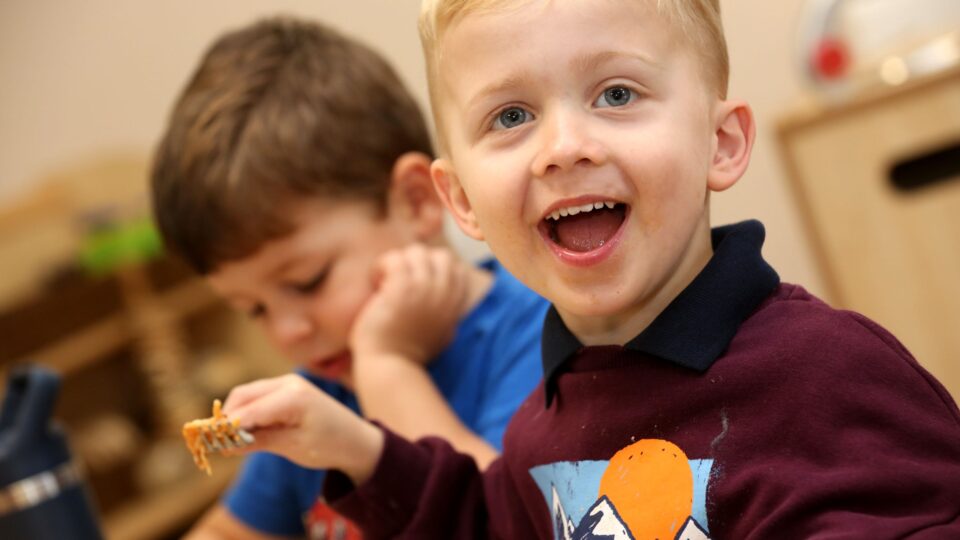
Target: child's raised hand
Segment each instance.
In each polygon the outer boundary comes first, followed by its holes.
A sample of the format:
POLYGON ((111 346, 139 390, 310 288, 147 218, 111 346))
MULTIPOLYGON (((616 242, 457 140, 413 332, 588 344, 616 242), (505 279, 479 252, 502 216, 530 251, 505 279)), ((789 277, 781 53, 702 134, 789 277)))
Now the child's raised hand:
POLYGON ((363 362, 365 358, 381 356, 401 357, 425 365, 450 343, 460 318, 466 308, 468 289, 468 268, 448 248, 431 248, 417 244, 385 253, 378 263, 377 290, 358 315, 351 330, 350 342, 355 362, 363 362))
POLYGON ((372 473, 382 449, 383 435, 379 429, 361 418, 299 375, 290 374, 274 378, 260 380, 234 387, 226 399, 223 408, 225 414, 240 421, 240 427, 253 433, 256 441, 239 452, 266 451, 280 455, 302 466, 310 468, 339 469, 359 484, 372 473))

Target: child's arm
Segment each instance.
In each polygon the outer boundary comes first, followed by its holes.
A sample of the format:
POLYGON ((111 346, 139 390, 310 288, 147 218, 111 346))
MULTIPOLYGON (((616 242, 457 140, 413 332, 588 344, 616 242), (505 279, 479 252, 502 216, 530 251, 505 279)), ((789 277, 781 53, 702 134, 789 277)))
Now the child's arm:
POLYGON ((471 272, 479 271, 464 264, 448 249, 416 246, 386 254, 381 261, 381 274, 377 291, 354 322, 351 339, 351 348, 354 358, 355 389, 366 416, 383 422, 405 438, 416 439, 429 435, 438 435, 446 439, 458 450, 472 456, 482 469, 496 457, 497 451, 484 439, 472 431, 458 418, 432 380, 424 367, 451 342, 459 321, 469 309, 471 302, 471 272))
POLYGON ((481 474, 470 456, 457 452, 442 439, 430 437, 412 443, 385 429, 384 450, 374 473, 365 484, 355 485, 336 471, 329 472, 324 488, 324 496, 334 510, 362 525, 364 538, 473 539, 502 538, 517 539, 553 537, 550 518, 535 524, 531 520, 531 500, 539 510, 543 503, 542 496, 537 492, 533 499, 521 493, 517 483, 532 483, 526 468, 519 469, 519 478, 503 458, 498 458, 481 474))
POLYGON ((256 435, 256 442, 236 452, 241 455, 260 450, 278 454, 303 467, 328 470, 325 493, 335 510, 362 526, 369 538, 392 538, 415 529, 418 538, 535 538, 533 525, 527 520, 513 477, 501 459, 496 460, 485 474, 480 474, 472 457, 457 452, 443 440, 430 437, 411 443, 362 419, 299 375, 289 374, 277 378, 260 380, 234 388, 225 401, 224 412, 256 435))
POLYGON ((380 421, 405 437, 414 440, 431 435, 438 436, 448 441, 458 450, 473 457, 482 470, 499 455, 493 447, 461 422, 423 368, 402 357, 385 355, 375 359, 377 374, 366 379, 358 378, 358 395, 367 417, 380 421))
POLYGON ((260 380, 235 387, 228 396, 223 407, 225 414, 240 421, 240 427, 254 432, 257 441, 244 448, 244 453, 261 450, 278 454, 301 466, 314 469, 338 469, 356 483, 363 483, 372 473, 383 448, 383 432, 328 395, 299 375, 289 374, 283 376, 260 380))

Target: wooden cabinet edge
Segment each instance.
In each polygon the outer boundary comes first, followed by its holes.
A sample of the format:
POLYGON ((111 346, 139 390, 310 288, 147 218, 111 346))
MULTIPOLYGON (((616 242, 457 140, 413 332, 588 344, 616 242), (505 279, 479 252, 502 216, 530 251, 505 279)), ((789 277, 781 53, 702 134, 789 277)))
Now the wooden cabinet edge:
MULTIPOLYGON (((106 357, 137 338, 137 331, 132 325, 127 311, 121 311, 98 321, 22 358, 16 360, 15 364, 28 361, 48 366, 63 375, 67 376, 106 357)), ((156 296, 154 301, 175 320, 180 320, 205 308, 216 305, 218 300, 202 280, 192 279, 156 296)))

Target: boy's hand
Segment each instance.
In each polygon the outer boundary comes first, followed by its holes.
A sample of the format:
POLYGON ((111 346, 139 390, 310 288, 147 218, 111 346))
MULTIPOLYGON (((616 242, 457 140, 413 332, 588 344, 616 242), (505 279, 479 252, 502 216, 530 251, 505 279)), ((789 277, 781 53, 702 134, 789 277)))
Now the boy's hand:
POLYGON ((391 251, 382 256, 378 264, 377 290, 358 315, 351 330, 350 343, 355 362, 363 362, 363 358, 384 357, 400 357, 425 365, 450 343, 466 306, 468 290, 468 269, 451 250, 444 248, 429 248, 422 245, 413 245, 403 249, 391 251))
POLYGON ((257 441, 238 452, 266 451, 280 455, 304 467, 316 469, 340 469, 358 485, 367 479, 374 470, 383 446, 383 433, 375 427, 298 375, 291 374, 269 379, 264 379, 235 387, 226 398, 223 409, 227 415, 240 420, 240 427, 253 433, 257 441))

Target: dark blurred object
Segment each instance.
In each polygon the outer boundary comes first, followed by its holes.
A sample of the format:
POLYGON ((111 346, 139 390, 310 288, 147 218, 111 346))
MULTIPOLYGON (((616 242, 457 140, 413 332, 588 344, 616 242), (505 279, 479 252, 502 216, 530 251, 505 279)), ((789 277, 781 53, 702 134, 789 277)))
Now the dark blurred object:
POLYGON ((98 540, 102 537, 86 486, 71 456, 64 433, 50 418, 60 387, 59 377, 52 372, 36 366, 19 367, 10 376, 0 418, 0 537, 7 539, 52 540, 98 540))

